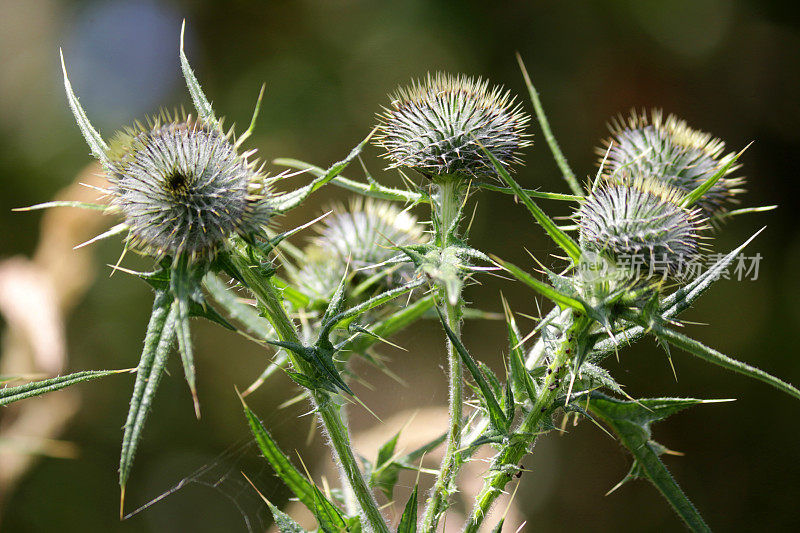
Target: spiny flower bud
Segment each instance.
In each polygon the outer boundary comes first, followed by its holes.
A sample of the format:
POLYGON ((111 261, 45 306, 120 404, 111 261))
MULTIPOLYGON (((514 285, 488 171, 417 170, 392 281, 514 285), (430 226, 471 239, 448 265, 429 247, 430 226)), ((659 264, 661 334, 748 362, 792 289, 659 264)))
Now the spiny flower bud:
MULTIPOLYGON (((602 159, 608 151, 605 171, 613 175, 621 170, 632 176, 654 177, 687 194, 711 177, 730 161, 734 154, 723 155, 725 143, 709 134, 690 128, 686 122, 671 114, 664 120, 660 110, 652 110, 649 117, 644 111, 638 114, 634 111, 627 120, 620 116, 609 125, 612 137, 605 141, 605 148, 598 148, 597 153, 602 159)), ((707 217, 725 213, 728 203, 736 202, 734 196, 742 192, 743 178, 727 176, 741 167, 733 165, 697 203, 707 217)))
POLYGON ((155 256, 185 256, 192 260, 211 257, 230 236, 255 234, 267 223, 272 213, 268 200, 270 183, 248 158, 253 152, 239 154, 226 135, 201 123, 190 121, 169 121, 166 116, 152 120, 149 129, 138 126, 119 135, 109 151, 109 177, 111 182, 112 204, 121 211, 129 228, 129 241, 139 250, 155 256))
POLYGON ((385 270, 386 277, 375 283, 387 290, 410 280, 414 272, 413 266, 403 262, 404 257, 391 247, 418 244, 425 241, 423 230, 418 224, 415 217, 389 203, 357 198, 350 205, 349 209, 336 207, 333 214, 326 219, 320 233, 306 249, 307 262, 297 273, 298 283, 323 299, 329 297, 335 290, 348 267, 356 280, 366 280, 385 270))
POLYGON ((654 178, 625 178, 614 177, 607 179, 593 191, 577 212, 581 244, 584 249, 609 254, 620 263, 624 262, 644 275, 657 273, 673 275, 681 271, 681 267, 696 257, 701 249, 700 232, 705 228, 704 220, 699 209, 689 209, 681 206, 683 193, 654 178))
POLYGON ((524 131, 529 119, 514 98, 500 87, 490 89, 486 80, 438 73, 423 80, 413 81, 410 87, 400 89, 393 95, 391 105, 380 114, 376 143, 386 150, 385 157, 391 161, 390 168, 408 167, 427 175, 438 176, 453 175, 465 178, 482 178, 496 175, 494 167, 482 149, 488 150, 506 169, 520 162, 520 149, 530 144, 524 131))

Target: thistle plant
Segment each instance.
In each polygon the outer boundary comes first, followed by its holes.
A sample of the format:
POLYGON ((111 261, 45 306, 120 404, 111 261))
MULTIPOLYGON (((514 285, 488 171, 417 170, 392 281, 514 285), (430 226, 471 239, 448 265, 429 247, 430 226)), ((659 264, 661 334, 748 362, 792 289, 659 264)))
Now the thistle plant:
MULTIPOLYGON (((430 75, 396 92, 379 117, 374 141, 408 187, 389 188, 367 174, 363 181, 340 175, 365 148, 372 134, 327 170, 292 158, 274 161, 311 177, 303 187, 281 192, 291 174, 268 175, 244 144, 254 129, 260 97, 250 127, 240 136, 224 129, 190 67, 181 45, 179 59, 197 117, 163 114, 124 131, 107 144, 90 123, 63 70, 67 97, 81 132, 110 180, 106 203, 50 202, 26 209, 68 206, 104 210, 123 219, 116 227, 92 240, 124 234, 124 247, 153 259, 152 272, 134 272, 118 264, 115 269, 139 276, 153 288, 155 297, 124 430, 120 467, 122 496, 172 344, 176 341, 198 417, 200 412, 189 317, 202 317, 247 336, 272 354, 272 361, 241 396, 247 422, 264 457, 295 497, 313 513, 321 531, 435 532, 451 514, 451 498, 459 489, 457 474, 482 446, 494 452, 463 529, 478 532, 537 441, 555 430, 556 414, 591 422, 616 438, 633 456, 633 467, 620 485, 633 478, 649 479, 691 531, 711 530, 658 457, 668 449, 652 439, 652 424, 691 406, 716 401, 691 398, 631 398, 603 365, 607 357, 650 335, 668 351, 673 347, 713 364, 759 380, 800 400, 798 388, 746 363, 735 360, 678 331, 678 316, 702 296, 757 234, 699 274, 683 268, 708 250, 717 220, 763 208, 728 209, 743 193, 736 172, 742 152, 723 155, 724 143, 657 112, 614 123, 599 173, 582 187, 557 144, 536 90, 519 59, 536 117, 571 194, 524 189, 512 175, 528 145, 527 114, 510 94, 484 80, 445 74, 430 75), (421 319, 439 320, 448 350, 449 422, 441 436, 408 453, 398 450, 395 434, 378 451, 376 461, 355 460, 345 406, 360 401, 351 386, 362 377, 346 363, 354 353, 392 374, 394 365, 379 354, 379 346, 421 319), (295 466, 243 398, 281 371, 296 384, 319 420, 340 471, 341 490, 321 489, 295 466), (513 195, 563 253, 558 272, 542 267, 542 277, 470 245, 462 222, 472 193, 513 195), (521 330, 507 301, 501 299, 506 326, 495 350, 504 353, 505 377, 494 374, 461 340, 464 318, 484 315, 467 307, 464 295, 471 279, 488 269, 500 269, 553 305, 530 332, 521 330), (297 228, 278 228, 281 214, 301 206, 305 199, 329 183, 350 191, 357 199, 297 228), (424 498, 416 484, 396 524, 390 523, 375 495, 379 492, 392 502, 401 469, 434 474, 431 490, 424 498), (575 226, 561 228, 537 201, 571 202, 575 226), (443 462, 434 469, 421 466, 423 456, 444 444, 443 462), (314 224, 318 232, 304 248, 291 242, 297 233, 314 224), (421 224, 410 211, 421 206, 429 209, 421 224), (255 299, 255 306, 240 297, 241 292, 255 299)), ((87 371, 0 390, 0 406, 117 372, 87 371)), ((266 501, 281 532, 305 531, 294 519, 266 501)), ((503 530, 502 517, 492 531, 503 530)))

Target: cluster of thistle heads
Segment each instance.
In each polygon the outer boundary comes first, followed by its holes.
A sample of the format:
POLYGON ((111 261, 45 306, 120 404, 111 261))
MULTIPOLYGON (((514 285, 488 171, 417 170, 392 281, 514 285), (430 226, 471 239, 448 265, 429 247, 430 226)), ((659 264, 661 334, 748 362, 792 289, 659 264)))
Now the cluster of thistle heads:
MULTIPOLYGON (((675 274, 686 263, 696 258, 702 249, 703 233, 722 218, 741 191, 743 178, 730 176, 740 167, 731 164, 736 154, 724 154, 724 143, 708 134, 693 129, 673 115, 664 118, 659 110, 649 113, 633 111, 629 119, 617 118, 610 123, 611 136, 598 151, 601 169, 588 196, 576 213, 582 248, 617 258, 622 255, 640 258, 648 272, 656 261, 662 274, 675 274), (691 206, 685 198, 727 165, 725 173, 691 206)), ((380 116, 377 143, 384 148, 391 167, 409 167, 434 180, 450 177, 482 180, 496 175, 492 159, 510 171, 520 160, 520 150, 529 144, 525 129, 529 119, 510 94, 479 79, 438 74, 396 92, 390 105, 380 116)))
MULTIPOLYGON (((123 215, 128 244, 135 250, 160 258, 187 258, 189 262, 209 261, 235 236, 250 238, 262 236, 272 216, 278 212, 272 185, 277 178, 269 178, 253 157, 255 150, 242 151, 231 130, 225 133, 218 121, 164 114, 118 133, 102 157, 110 182, 111 208, 123 215)), ((576 214, 582 247, 612 256, 637 255, 648 261, 660 261, 671 272, 700 252, 702 235, 711 222, 718 221, 741 190, 742 179, 728 175, 739 167, 733 166, 691 207, 683 199, 731 160, 734 154, 724 154, 724 142, 688 127, 685 122, 654 110, 649 116, 644 112, 611 121, 611 136, 597 152, 602 155, 601 172, 576 214)), ((520 161, 521 150, 531 143, 525 129, 530 119, 516 100, 500 87, 492 87, 484 80, 439 73, 397 90, 388 106, 380 113, 375 143, 384 149, 390 168, 410 168, 435 181, 443 179, 486 180, 495 175, 495 162, 510 170, 520 161)), ((308 262, 297 271, 296 280, 321 297, 331 294, 347 266, 361 278, 376 274, 376 266, 397 262, 396 246, 420 242, 422 235, 410 215, 381 202, 356 202, 348 209, 336 208, 306 252, 308 262)), ((394 273, 382 277, 382 282, 408 279, 407 267, 393 265, 394 273)))

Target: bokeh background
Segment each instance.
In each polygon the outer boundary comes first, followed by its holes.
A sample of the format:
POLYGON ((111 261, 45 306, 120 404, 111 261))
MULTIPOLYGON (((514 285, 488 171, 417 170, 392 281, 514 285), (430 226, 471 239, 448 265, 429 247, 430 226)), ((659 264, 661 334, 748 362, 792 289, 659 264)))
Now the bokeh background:
MULTIPOLYGON (((745 205, 781 204, 779 210, 732 220, 713 242, 718 251, 728 251, 765 224, 768 228, 749 249, 764 256, 758 281, 721 281, 685 318, 710 325, 688 325, 686 331, 727 353, 796 383, 800 382, 800 360, 797 346, 800 249, 797 169, 800 165, 800 20, 797 9, 781 2, 708 0, 619 0, 604 2, 339 1, 105 1, 0 0, 0 258, 31 255, 37 244, 41 214, 11 213, 11 208, 47 200, 81 173, 91 159, 66 105, 57 55, 62 46, 73 85, 93 122, 105 135, 162 107, 190 105, 180 74, 177 53, 181 19, 187 18, 187 53, 216 109, 230 121, 246 125, 261 82, 268 84, 260 122, 252 142, 263 158, 298 157, 324 166, 343 157, 374 125, 374 115, 395 87, 427 72, 441 70, 484 76, 522 96, 525 90, 513 53, 521 52, 539 90, 553 128, 574 169, 582 177, 595 172, 594 148, 606 133, 606 120, 633 107, 661 107, 726 140, 732 150, 756 141, 742 158, 749 185, 745 205)), ((737 402, 697 407, 656 426, 655 439, 687 455, 664 460, 712 527, 720 531, 796 531, 800 524, 798 403, 758 382, 724 372, 674 351, 677 383, 663 353, 647 340, 609 360, 609 369, 633 396, 683 395, 705 398, 736 398, 737 402)), ((132 378, 119 376, 79 387, 80 406, 58 438, 72 444, 73 459, 41 457, 2 499, 1 531, 246 531, 233 501, 250 501, 236 482, 217 490, 195 486, 179 491, 144 513, 119 523, 116 472, 120 442, 132 378)), ((231 445, 246 443, 247 432, 233 386, 247 387, 267 362, 267 353, 222 330, 197 321, 198 378, 205 416, 198 423, 176 359, 161 387, 128 491, 130 509, 155 497, 203 465, 250 473, 267 496, 280 505, 288 496, 248 450, 232 459, 218 456, 231 445)), ((610 496, 603 496, 628 470, 630 459, 620 447, 588 423, 540 443, 516 499, 532 531, 680 531, 683 527, 654 488, 642 481, 629 484, 610 496)), ((67 370, 135 367, 150 306, 150 290, 128 275, 107 276, 121 249, 116 241, 95 247, 97 275, 66 321, 67 370)), ((377 391, 361 389, 364 400, 383 418, 398 410, 445 404, 444 349, 436 324, 422 324, 401 339, 409 353, 389 351, 395 371, 413 385, 406 388, 365 367, 361 370, 377 391)), ((554 249, 523 209, 508 197, 481 193, 471 236, 476 247, 533 267, 524 247, 546 262, 554 249)), ((296 449, 312 463, 323 454, 320 440, 305 444, 311 421, 301 408, 276 409, 294 391, 288 379, 278 376, 250 397, 250 403, 289 450, 296 449)), ((476 307, 499 312, 501 289, 518 312, 536 313, 533 293, 509 282, 488 277, 466 293, 476 307)), ((567 190, 534 123, 535 141, 518 176, 523 185, 555 191, 567 190)), ((503 323, 485 322, 466 326, 465 343, 500 371, 503 323)), ((286 227, 309 220, 343 192, 330 188, 280 222, 286 227)), ((373 174, 390 183, 397 182, 371 146, 363 159, 373 174)), ((357 431, 375 425, 375 420, 355 411, 353 424, 357 431)), ((20 454, 20 447, 4 441, 0 454, 20 454)), ((568 215, 563 204, 547 205, 557 214, 568 215)), ((140 267, 142 260, 128 256, 126 264, 140 267)))

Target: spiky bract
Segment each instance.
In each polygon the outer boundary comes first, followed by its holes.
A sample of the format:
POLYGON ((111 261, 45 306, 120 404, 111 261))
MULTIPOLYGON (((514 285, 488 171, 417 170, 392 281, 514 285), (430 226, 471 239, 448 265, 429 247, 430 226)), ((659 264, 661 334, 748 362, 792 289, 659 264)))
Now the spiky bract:
POLYGON ((699 209, 687 209, 680 204, 684 194, 655 178, 642 178, 614 177, 605 179, 586 200, 577 213, 582 247, 587 249, 610 254, 621 267, 630 269, 644 275, 673 275, 681 272, 686 265, 696 258, 701 248, 701 232, 705 227, 705 220, 699 209))
POLYGON ((409 167, 429 176, 454 175, 467 178, 482 178, 496 175, 494 167, 481 146, 493 155, 506 169, 520 162, 520 149, 530 144, 524 131, 529 119, 511 95, 500 87, 489 88, 487 80, 438 73, 423 80, 414 81, 409 87, 400 89, 393 95, 391 104, 379 116, 377 144, 386 150, 385 157, 391 161, 390 167, 409 167))
POLYGON ((405 256, 392 247, 418 244, 425 241, 424 232, 414 216, 392 204, 358 197, 346 209, 338 205, 332 214, 326 219, 320 232, 306 249, 306 262, 296 275, 298 283, 306 289, 322 299, 329 297, 335 290, 348 267, 357 283, 374 277, 375 285, 388 289, 410 280, 414 272, 413 266, 405 262, 405 256))
MULTIPOLYGON (((723 155, 725 143, 709 134, 690 128, 686 122, 671 114, 664 120, 661 110, 652 110, 649 116, 643 110, 640 114, 635 111, 626 119, 620 116, 609 125, 612 137, 605 142, 605 148, 598 148, 597 153, 603 158, 608 153, 604 171, 614 175, 621 171, 633 176, 654 177, 687 194, 711 177, 735 155, 723 155)), ((735 196, 743 190, 739 187, 745 182, 742 177, 728 177, 740 166, 733 166, 697 203, 708 218, 725 212, 729 203, 736 201, 735 196)))
POLYGON ((129 242, 137 249, 155 256, 184 256, 192 260, 211 257, 232 235, 246 235, 257 232, 267 223, 272 213, 269 203, 269 182, 248 158, 253 152, 239 154, 227 136, 216 130, 194 121, 171 121, 157 118, 146 128, 138 126, 119 135, 109 151, 112 204, 121 211, 129 228, 129 242))

